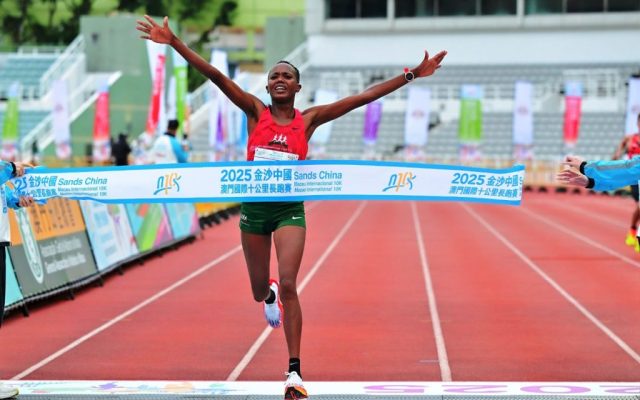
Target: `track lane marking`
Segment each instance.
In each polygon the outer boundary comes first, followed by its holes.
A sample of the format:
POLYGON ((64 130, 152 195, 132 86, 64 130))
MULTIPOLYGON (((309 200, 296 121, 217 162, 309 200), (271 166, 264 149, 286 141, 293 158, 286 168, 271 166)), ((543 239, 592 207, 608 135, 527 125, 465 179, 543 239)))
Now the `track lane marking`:
POLYGON ((618 253, 601 244, 583 236, 577 234, 573 231, 563 226, 537 214, 524 208, 520 208, 520 211, 538 220, 547 224, 560 231, 584 242, 591 246, 596 248, 627 263, 636 268, 640 268, 640 262, 634 260, 628 257, 618 253))
MULTIPOLYGON (((585 307, 566 291, 514 245, 478 214, 466 204, 460 204, 465 210, 516 255, 545 281, 599 329, 616 344, 635 361, 640 365, 640 355, 636 352, 625 342, 595 316, 588 311, 585 307)), ((523 212, 531 214, 531 213, 523 210, 523 212)))
POLYGON ((222 255, 183 278, 143 301, 112 319, 95 329, 79 338, 74 341, 11 378, 11 380, 19 380, 53 361, 112 326, 157 300, 210 269, 211 268, 240 252, 242 246, 238 245, 222 255))
MULTIPOLYGON (((300 295, 309 282, 317 272, 331 253, 335 248, 339 242, 362 212, 367 203, 366 201, 360 204, 343 227, 338 234, 314 264, 301 283, 298 288, 298 295, 300 295)), ((226 379, 226 381, 235 381, 241 374, 255 356, 261 347, 267 339, 273 330, 268 324, 266 327, 226 379)))
POLYGON ((436 298, 432 283, 429 265, 427 260, 422 231, 420 226, 416 203, 411 201, 411 207, 418 246, 423 275, 425 282, 425 289, 427 294, 433 330, 435 339, 439 365, 441 373, 441 380, 447 382, 452 381, 452 377, 443 333, 436 302, 436 298))

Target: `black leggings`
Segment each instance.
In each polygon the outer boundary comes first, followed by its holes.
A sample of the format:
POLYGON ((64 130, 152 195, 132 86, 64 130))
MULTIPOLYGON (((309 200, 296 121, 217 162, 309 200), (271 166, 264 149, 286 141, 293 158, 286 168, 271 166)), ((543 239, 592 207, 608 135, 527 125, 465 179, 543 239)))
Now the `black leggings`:
POLYGON ((5 305, 6 287, 6 245, 0 243, 0 327, 2 324, 5 305))

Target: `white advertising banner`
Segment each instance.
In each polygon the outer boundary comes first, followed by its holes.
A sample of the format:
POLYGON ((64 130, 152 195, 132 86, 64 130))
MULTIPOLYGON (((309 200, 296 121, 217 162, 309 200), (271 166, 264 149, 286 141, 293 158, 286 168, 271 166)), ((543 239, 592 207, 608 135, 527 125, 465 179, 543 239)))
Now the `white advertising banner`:
POLYGON ((533 112, 532 108, 533 90, 533 86, 530 82, 518 81, 515 86, 515 96, 513 116, 513 143, 521 145, 531 145, 533 142, 533 112))
POLYGON ((407 107, 405 115, 405 144, 409 146, 423 146, 427 144, 428 136, 428 130, 430 114, 430 89, 411 85, 408 90, 408 94, 407 107))
MULTIPOLYGON (((318 145, 322 146, 326 145, 330 137, 333 124, 333 120, 318 127, 314 132, 311 138, 310 143, 313 145, 318 145)), ((338 97, 337 93, 333 91, 324 89, 318 89, 315 94, 315 98, 314 105, 320 105, 332 103, 336 101, 338 97)))
MULTIPOLYGON (((229 101, 225 94, 216 86, 210 82, 209 100, 210 98, 209 119, 209 142, 211 150, 210 161, 218 161, 225 160, 228 141, 227 111, 229 106, 229 101)), ((227 57, 227 52, 214 49, 212 50, 210 64, 220 71, 226 76, 229 76, 227 57)))
POLYGON ((497 203, 516 205, 520 203, 524 176, 524 167, 520 166, 499 170, 460 166, 371 161, 342 161, 312 160, 308 161, 250 162, 229 162, 64 169, 34 169, 24 176, 12 180, 18 195, 30 195, 39 200, 54 197, 95 200, 108 203, 196 202, 202 201, 229 202, 327 200, 411 200, 462 201, 497 203))
POLYGON ((632 135, 638 132, 638 126, 637 124, 640 113, 640 78, 630 78, 628 86, 629 88, 628 93, 627 110, 625 128, 625 135, 632 135))
POLYGON ((52 84, 52 98, 53 102, 52 121, 52 129, 54 134, 54 138, 56 146, 56 156, 61 159, 67 159, 71 156, 70 135, 70 124, 68 98, 68 90, 66 81, 62 80, 55 80, 52 84))

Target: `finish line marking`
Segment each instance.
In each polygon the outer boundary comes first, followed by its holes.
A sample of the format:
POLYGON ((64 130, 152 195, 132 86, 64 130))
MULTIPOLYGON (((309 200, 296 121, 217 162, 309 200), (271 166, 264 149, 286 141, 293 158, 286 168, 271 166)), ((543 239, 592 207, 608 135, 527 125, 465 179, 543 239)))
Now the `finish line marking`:
MULTIPOLYGON (((413 396, 436 395, 515 396, 590 396, 627 397, 640 394, 640 383, 624 382, 454 382, 305 382, 306 388, 314 395, 392 395, 413 396)), ((14 380, 4 382, 9 386, 18 387, 22 395, 198 395, 282 395, 284 382, 172 381, 20 381, 14 380)))

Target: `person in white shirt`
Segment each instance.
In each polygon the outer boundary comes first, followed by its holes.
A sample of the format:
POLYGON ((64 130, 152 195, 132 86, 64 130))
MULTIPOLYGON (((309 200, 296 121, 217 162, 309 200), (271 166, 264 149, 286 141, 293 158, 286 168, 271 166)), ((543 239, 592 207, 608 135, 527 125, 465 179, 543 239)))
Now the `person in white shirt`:
POLYGON ((187 154, 181 143, 176 137, 176 133, 180 123, 176 120, 170 120, 168 123, 167 131, 161 136, 156 139, 151 148, 151 158, 154 164, 187 163, 187 154))

